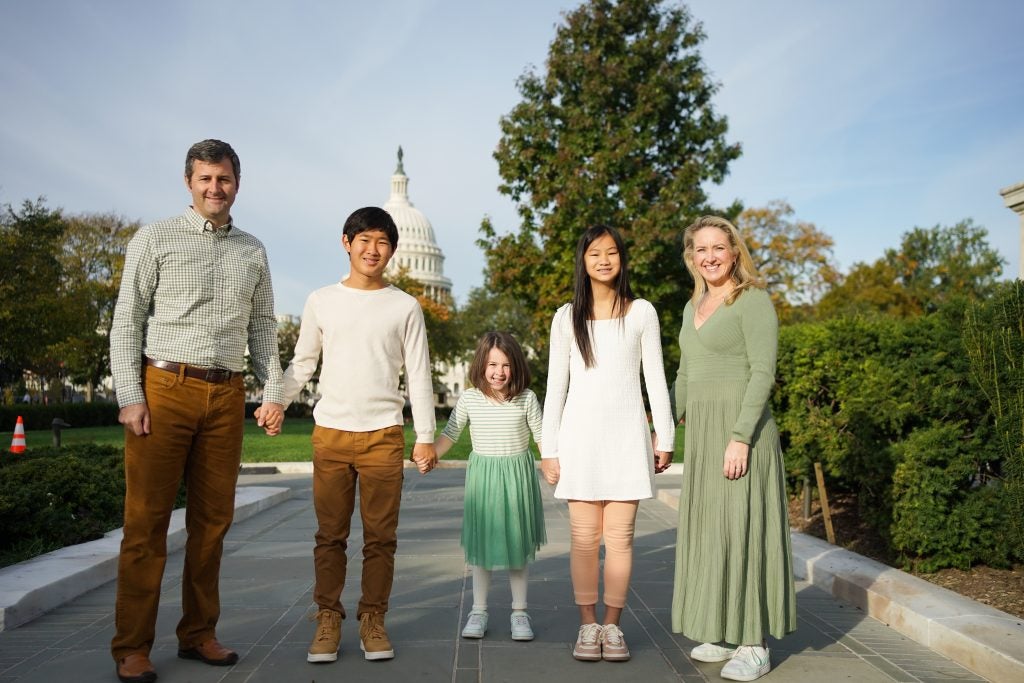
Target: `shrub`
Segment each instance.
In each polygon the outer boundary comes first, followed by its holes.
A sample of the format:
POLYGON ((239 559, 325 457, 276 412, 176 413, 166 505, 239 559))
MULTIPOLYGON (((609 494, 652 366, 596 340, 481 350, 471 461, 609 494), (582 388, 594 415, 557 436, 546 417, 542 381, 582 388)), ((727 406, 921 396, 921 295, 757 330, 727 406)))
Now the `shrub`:
POLYGON ((992 566, 1008 566, 1009 549, 1003 530, 1007 521, 1005 500, 1000 486, 985 483, 978 477, 979 461, 987 450, 982 440, 971 436, 962 423, 938 423, 929 427, 916 430, 907 438, 894 446, 893 451, 898 460, 893 483, 893 510, 892 545, 901 555, 906 565, 922 571, 931 571, 950 566, 966 569, 980 561, 992 566))
MULTIPOLYGON (((0 565, 16 562, 38 553, 99 538, 106 532, 123 525, 124 479, 123 453, 120 448, 90 444, 71 444, 58 451, 51 448, 31 449, 17 459, 4 458, 0 486, 0 565)), ((184 505, 184 488, 180 492, 175 506, 184 505)))

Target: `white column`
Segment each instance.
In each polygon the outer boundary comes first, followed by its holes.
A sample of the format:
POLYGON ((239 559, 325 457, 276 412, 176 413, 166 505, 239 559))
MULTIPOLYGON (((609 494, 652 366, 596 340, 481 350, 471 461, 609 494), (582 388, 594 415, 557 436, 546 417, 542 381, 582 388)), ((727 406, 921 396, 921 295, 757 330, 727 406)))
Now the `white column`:
POLYGON ((1006 206, 1018 214, 1020 223, 1020 256, 1021 258, 1018 277, 1020 279, 1024 279, 1024 181, 1002 189, 1001 188, 1000 193, 1004 200, 1006 206))

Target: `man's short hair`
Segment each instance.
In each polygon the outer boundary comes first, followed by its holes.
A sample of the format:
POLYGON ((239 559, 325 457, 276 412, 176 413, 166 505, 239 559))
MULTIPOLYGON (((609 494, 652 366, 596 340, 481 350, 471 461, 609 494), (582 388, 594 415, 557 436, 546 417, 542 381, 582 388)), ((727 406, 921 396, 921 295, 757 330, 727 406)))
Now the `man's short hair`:
POLYGON ((238 156, 228 143, 214 139, 208 139, 196 143, 189 148, 186 158, 185 167, 185 178, 191 179, 193 172, 194 162, 197 160, 209 163, 217 163, 226 158, 230 159, 234 173, 236 184, 240 182, 240 161, 238 156))
POLYGON ((344 225, 343 234, 350 244, 356 235, 369 230, 380 230, 384 232, 391 243, 392 249, 397 248, 399 237, 398 229, 393 219, 387 211, 378 207, 363 207, 353 212, 347 219, 344 225))

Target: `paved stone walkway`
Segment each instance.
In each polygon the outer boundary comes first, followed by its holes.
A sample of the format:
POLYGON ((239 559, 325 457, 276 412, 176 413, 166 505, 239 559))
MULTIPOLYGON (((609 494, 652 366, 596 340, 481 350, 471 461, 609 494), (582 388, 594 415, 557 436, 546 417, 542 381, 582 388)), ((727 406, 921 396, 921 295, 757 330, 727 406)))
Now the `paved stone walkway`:
MULTIPOLYGON (((397 652, 394 661, 366 662, 360 654, 356 622, 344 622, 340 659, 334 664, 308 665, 304 656, 315 626, 311 621, 313 512, 310 475, 242 475, 240 485, 289 486, 294 497, 234 526, 227 539, 222 572, 222 616, 217 634, 223 642, 239 650, 243 659, 232 668, 218 668, 176 658, 174 627, 180 614, 181 552, 169 556, 153 659, 162 682, 193 682, 455 681, 557 681, 561 683, 613 681, 719 681, 721 665, 690 661, 688 653, 693 643, 669 631, 676 512, 657 500, 643 501, 638 517, 632 590, 621 624, 634 658, 629 663, 580 663, 569 654, 578 624, 568 574, 568 523, 566 507, 543 485, 549 540, 530 570, 530 610, 537 639, 526 644, 509 640, 510 591, 502 572, 495 572, 490 599, 491 626, 485 639, 473 642, 459 637, 461 622, 471 602, 471 586, 459 544, 464 469, 442 467, 424 478, 408 469, 400 526, 395 585, 387 625, 397 652)), ((792 682, 981 681, 977 676, 808 584, 797 583, 799 630, 781 641, 770 641, 773 672, 763 680, 792 682)), ((113 630, 114 583, 108 583, 25 625, 0 634, 0 682, 117 681, 108 649, 113 630)), ((344 602, 354 613, 360 570, 361 528, 355 519, 344 602)))

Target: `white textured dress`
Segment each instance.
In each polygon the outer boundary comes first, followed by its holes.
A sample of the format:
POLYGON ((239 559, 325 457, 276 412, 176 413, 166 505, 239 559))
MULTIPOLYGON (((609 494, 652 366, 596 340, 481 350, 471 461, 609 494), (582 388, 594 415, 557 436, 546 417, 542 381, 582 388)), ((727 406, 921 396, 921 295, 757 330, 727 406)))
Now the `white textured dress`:
POLYGON ((654 490, 654 457, 648 420, 641 389, 641 370, 645 379, 659 450, 672 451, 674 446, 674 427, 663 363, 659 321, 654 307, 647 300, 635 299, 623 318, 591 321, 591 340, 596 364, 586 369, 572 330, 571 304, 564 305, 556 311, 551 328, 549 368, 543 420, 542 458, 559 458, 560 478, 554 494, 556 498, 574 500, 638 500, 652 497, 654 490))

